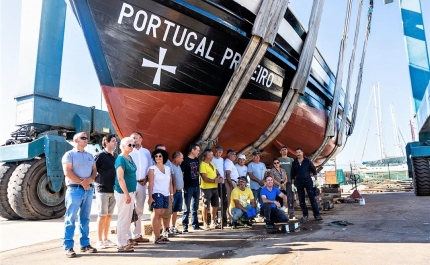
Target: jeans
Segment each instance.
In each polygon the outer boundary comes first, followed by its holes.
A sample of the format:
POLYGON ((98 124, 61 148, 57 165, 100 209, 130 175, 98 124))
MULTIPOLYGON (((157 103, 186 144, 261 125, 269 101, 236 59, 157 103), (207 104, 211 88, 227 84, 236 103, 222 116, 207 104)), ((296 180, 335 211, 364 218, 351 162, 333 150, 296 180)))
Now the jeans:
POLYGON ((261 186, 259 189, 252 189, 252 191, 254 198, 256 201, 256 203, 258 203, 260 209, 262 207, 263 203, 263 202, 260 195, 261 190, 261 186))
POLYGON ((304 216, 308 216, 308 210, 305 201, 305 188, 307 193, 308 194, 314 216, 316 216, 320 215, 318 206, 317 201, 316 201, 312 182, 308 182, 303 185, 298 185, 296 186, 299 200, 301 209, 302 209, 303 215, 304 216))
POLYGON ((273 207, 272 207, 271 203, 270 203, 263 204, 262 209, 263 213, 264 212, 266 223, 272 223, 270 224, 284 222, 288 222, 289 220, 288 216, 281 210, 277 208, 273 207))
POLYGON ((199 228, 199 224, 197 214, 199 203, 200 188, 198 187, 185 187, 184 190, 184 211, 182 217, 182 223, 183 229, 188 229, 189 219, 189 215, 191 210, 191 220, 192 226, 194 229, 199 228))
POLYGON ((85 190, 81 187, 67 187, 65 199, 66 213, 65 211, 64 222, 65 232, 63 240, 63 246, 65 250, 69 249, 74 247, 74 242, 73 238, 75 229, 75 221, 79 210, 79 226, 81 235, 80 242, 80 246, 83 247, 90 245, 89 234, 89 229, 90 215, 93 196, 93 188, 85 190))
MULTIPOLYGON (((245 214, 246 217, 246 219, 248 219, 246 213, 243 212, 241 209, 237 208, 233 208, 232 210, 231 208, 232 222, 236 222, 245 214)), ((244 208, 246 208, 246 210, 251 210, 253 208, 252 205, 248 205, 244 208)))

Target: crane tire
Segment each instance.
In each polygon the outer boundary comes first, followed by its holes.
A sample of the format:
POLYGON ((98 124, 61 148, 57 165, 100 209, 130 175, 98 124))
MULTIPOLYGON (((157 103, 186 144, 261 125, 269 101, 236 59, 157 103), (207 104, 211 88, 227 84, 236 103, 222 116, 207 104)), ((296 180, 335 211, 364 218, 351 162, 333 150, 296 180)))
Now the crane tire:
POLYGON ((3 218, 10 220, 17 220, 22 218, 14 211, 9 203, 7 193, 8 195, 8 184, 11 176, 18 164, 17 163, 5 162, 7 163, 2 163, 0 166, 0 216, 3 218))
POLYGON ((430 158, 428 157, 415 157, 417 158, 412 158, 413 178, 413 180, 414 192, 416 196, 430 196, 430 158))

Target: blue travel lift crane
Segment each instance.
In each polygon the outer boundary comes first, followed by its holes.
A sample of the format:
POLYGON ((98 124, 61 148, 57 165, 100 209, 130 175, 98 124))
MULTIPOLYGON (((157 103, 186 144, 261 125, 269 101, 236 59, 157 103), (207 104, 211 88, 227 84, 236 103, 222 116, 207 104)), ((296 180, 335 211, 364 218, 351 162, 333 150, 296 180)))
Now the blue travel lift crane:
MULTIPOLYGON (((406 48, 409 62, 409 70, 412 90, 419 133, 419 142, 411 142, 406 145, 406 151, 409 177, 413 179, 414 191, 417 196, 430 196, 430 97, 430 83, 429 58, 425 34, 421 5, 420 0, 399 0, 404 32, 406 48)), ((385 3, 393 2, 393 0, 384 0, 385 3)))
MULTIPOLYGON (((24 73, 29 75, 34 74, 34 83, 24 88, 16 98, 17 104, 16 125, 21 127, 11 134, 13 138, 0 148, 0 161, 4 162, 0 167, 0 216, 9 220, 20 219, 38 220, 58 218, 63 216, 65 212, 65 205, 64 201, 66 189, 61 161, 63 154, 74 147, 69 142, 76 132, 86 132, 90 137, 89 145, 100 143, 103 136, 115 132, 110 119, 108 113, 91 107, 87 107, 64 102, 59 97, 59 91, 66 12, 66 1, 50 0, 45 0, 40 3, 41 15, 38 38, 36 38, 37 54, 34 61, 35 67, 35 73, 24 73)), ((30 11, 35 13, 34 4, 30 11)))

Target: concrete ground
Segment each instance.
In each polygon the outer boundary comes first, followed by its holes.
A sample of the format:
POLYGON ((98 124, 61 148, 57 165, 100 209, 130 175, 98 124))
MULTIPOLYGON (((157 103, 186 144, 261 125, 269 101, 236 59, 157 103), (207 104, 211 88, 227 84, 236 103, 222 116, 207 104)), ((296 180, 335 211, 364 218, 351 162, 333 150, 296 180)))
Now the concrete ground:
MULTIPOLYGON (((241 228, 233 231, 229 229, 191 233, 170 238, 171 242, 165 245, 143 244, 136 247, 134 253, 118 253, 115 248, 105 249, 93 254, 81 253, 77 251, 78 257, 73 259, 66 258, 61 247, 62 219, 47 221, 0 221, 1 244, 0 249, 0 264, 68 264, 135 264, 139 263, 150 264, 277 264, 429 264, 430 256, 430 197, 416 197, 412 192, 405 193, 365 194, 366 206, 361 206, 357 203, 335 204, 335 209, 322 213, 324 221, 317 222, 312 220, 302 226, 296 232, 286 233, 276 230, 266 231, 263 223, 256 223, 252 229, 241 228), (354 224, 343 227, 333 227, 326 224, 336 220, 345 220, 354 224)), ((96 240, 95 223, 91 223, 91 238, 94 246, 96 240)), ((75 236, 75 243, 79 241, 79 236, 75 236)), ((116 239, 115 235, 110 235, 111 239, 116 239)), ((79 249, 79 244, 75 244, 75 249, 79 249)), ((91 218, 97 218, 94 213, 91 218)), ((148 218, 147 213, 144 218, 148 218)))

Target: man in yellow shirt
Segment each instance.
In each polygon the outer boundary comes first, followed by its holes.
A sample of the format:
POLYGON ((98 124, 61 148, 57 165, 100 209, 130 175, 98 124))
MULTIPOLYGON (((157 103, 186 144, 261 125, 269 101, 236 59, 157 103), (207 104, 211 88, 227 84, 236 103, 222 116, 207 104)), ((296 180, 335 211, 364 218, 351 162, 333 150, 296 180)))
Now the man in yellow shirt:
POLYGON ((238 184, 236 188, 234 188, 231 194, 231 199, 230 206, 232 218, 232 229, 237 229, 238 221, 239 219, 243 218, 243 223, 245 227, 252 227, 248 220, 256 216, 256 203, 252 192, 250 188, 246 187, 247 180, 245 176, 238 177, 238 184))
POLYGON ((203 161, 200 163, 199 170, 201 178, 201 184, 203 207, 203 216, 204 228, 205 230, 218 228, 216 224, 214 219, 216 215, 219 204, 218 184, 223 182, 223 179, 220 175, 214 164, 211 162, 213 157, 213 153, 211 149, 206 149, 203 154, 203 161), (211 205, 211 226, 208 225, 207 218, 208 210, 211 205))

